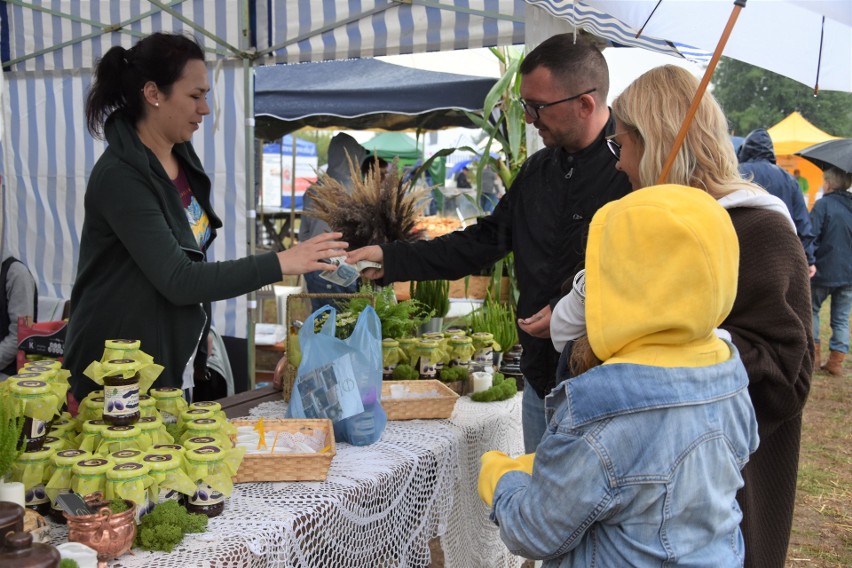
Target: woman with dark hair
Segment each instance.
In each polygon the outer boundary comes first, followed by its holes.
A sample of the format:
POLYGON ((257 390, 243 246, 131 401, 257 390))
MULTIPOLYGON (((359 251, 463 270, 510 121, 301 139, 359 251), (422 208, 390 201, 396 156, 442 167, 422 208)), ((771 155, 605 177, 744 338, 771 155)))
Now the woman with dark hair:
POLYGON ((206 98, 210 89, 203 51, 193 39, 179 34, 154 33, 127 50, 119 45, 110 49, 97 64, 87 101, 86 120, 92 135, 105 138, 109 146, 93 168, 85 194, 85 213, 65 351, 65 365, 71 372, 71 390, 78 401, 97 386, 82 374, 92 361, 101 359, 106 339, 120 338, 140 340, 142 349, 165 367, 155 386, 192 388, 195 368, 204 369, 206 338, 210 324, 210 303, 244 294, 280 280, 283 274, 297 274, 324 268, 320 259, 341 255, 346 243, 338 241, 340 233, 324 234, 279 253, 269 253, 221 262, 205 262, 208 249, 222 223, 211 207, 211 184, 189 140, 210 111, 206 98))

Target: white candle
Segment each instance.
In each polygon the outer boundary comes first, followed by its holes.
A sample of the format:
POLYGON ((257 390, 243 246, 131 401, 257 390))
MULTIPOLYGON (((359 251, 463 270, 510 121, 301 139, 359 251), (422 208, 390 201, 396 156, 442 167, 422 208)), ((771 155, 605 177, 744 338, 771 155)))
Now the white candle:
POLYGON ((22 507, 25 507, 25 492, 23 482, 0 482, 0 501, 16 503, 22 507))
POLYGON ((471 374, 473 382, 473 392, 475 393, 480 392, 486 390, 492 386, 492 375, 486 372, 475 372, 471 374))

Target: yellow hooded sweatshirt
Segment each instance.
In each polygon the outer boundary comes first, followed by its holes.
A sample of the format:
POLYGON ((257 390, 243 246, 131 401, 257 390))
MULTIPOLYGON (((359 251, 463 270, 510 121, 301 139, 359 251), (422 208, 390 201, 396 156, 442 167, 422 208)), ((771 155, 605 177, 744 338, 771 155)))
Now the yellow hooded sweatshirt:
POLYGON ((606 364, 628 363, 666 367, 703 367, 726 361, 731 357, 730 348, 713 333, 731 311, 737 290, 739 247, 735 231, 727 212, 705 191, 678 185, 661 185, 641 189, 601 208, 591 221, 586 258, 586 315, 589 342, 596 356, 606 364))

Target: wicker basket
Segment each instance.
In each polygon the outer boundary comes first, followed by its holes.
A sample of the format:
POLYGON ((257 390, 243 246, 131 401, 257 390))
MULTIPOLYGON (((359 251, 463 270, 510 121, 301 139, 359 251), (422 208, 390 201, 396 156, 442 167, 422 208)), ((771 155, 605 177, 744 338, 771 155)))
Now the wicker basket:
MULTIPOLYGON (((331 420, 325 419, 264 419, 264 426, 267 431, 295 433, 319 429, 325 432, 326 449, 318 453, 245 454, 234 479, 235 483, 270 481, 325 481, 332 460, 337 453, 331 420)), ((235 426, 253 425, 256 421, 239 419, 230 421, 235 426)))
POLYGON ((435 419, 445 419, 451 416, 459 395, 440 381, 436 380, 391 381, 382 382, 382 398, 381 403, 387 414, 388 420, 435 419), (435 397, 404 399, 390 399, 391 392, 390 387, 396 384, 404 385, 410 392, 419 393, 428 392, 434 390, 439 394, 435 397))
MULTIPOLYGON (((313 312, 310 300, 315 299, 347 300, 355 298, 366 298, 375 308, 375 297, 371 294, 360 293, 346 294, 318 293, 302 293, 287 295, 286 305, 285 322, 283 322, 289 333, 291 323, 295 320, 303 321, 313 312)), ((292 391, 297 372, 297 367, 293 366, 286 355, 279 364, 283 366, 280 370, 281 375, 282 396, 285 401, 289 401, 292 391)), ((276 368, 276 374, 280 369, 276 368)))

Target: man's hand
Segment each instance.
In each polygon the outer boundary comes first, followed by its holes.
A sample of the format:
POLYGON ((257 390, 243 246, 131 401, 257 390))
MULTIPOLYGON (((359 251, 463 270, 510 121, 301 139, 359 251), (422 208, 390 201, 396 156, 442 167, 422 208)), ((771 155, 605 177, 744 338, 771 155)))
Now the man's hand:
MULTIPOLYGON (((383 252, 380 246, 372 245, 356 249, 348 253, 346 262, 353 265, 359 261, 366 260, 383 264, 383 252)), ((365 268, 360 274, 369 279, 374 280, 381 279, 384 275, 384 268, 365 268)))
POLYGON ((533 337, 545 339, 550 338, 550 323, 552 312, 550 306, 547 305, 535 314, 527 318, 518 318, 518 325, 521 330, 533 337))

